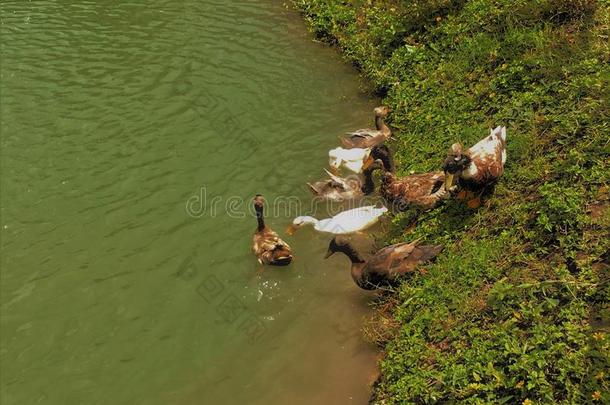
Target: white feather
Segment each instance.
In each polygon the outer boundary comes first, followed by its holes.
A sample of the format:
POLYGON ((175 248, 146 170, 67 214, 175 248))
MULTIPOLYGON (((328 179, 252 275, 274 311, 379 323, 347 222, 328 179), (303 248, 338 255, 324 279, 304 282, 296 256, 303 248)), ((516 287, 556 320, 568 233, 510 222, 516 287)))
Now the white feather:
POLYGON ((377 208, 374 206, 366 206, 345 211, 338 214, 333 217, 321 220, 315 218, 310 216, 303 216, 294 218, 293 225, 298 226, 302 226, 308 224, 312 224, 317 231, 334 234, 347 234, 357 232, 365 229, 375 224, 382 215, 388 211, 386 207, 377 208))
POLYGON ((329 165, 337 169, 343 166, 356 173, 360 173, 365 159, 367 158, 370 152, 371 148, 359 148, 345 149, 341 147, 338 147, 329 151, 329 165))

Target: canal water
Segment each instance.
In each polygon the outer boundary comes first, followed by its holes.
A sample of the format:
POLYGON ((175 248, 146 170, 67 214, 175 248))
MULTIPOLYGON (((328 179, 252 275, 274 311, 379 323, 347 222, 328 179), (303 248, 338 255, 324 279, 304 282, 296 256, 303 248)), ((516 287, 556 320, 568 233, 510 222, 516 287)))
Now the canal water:
POLYGON ((261 269, 249 249, 256 222, 249 209, 252 196, 261 192, 268 201, 268 223, 281 234, 294 216, 309 213, 310 196, 304 182, 320 179, 327 164, 327 151, 337 145, 336 135, 371 124, 374 102, 362 92, 356 72, 331 49, 313 41, 298 15, 278 0, 221 1, 4 1, 1 6, 1 111, 1 224, 0 355, 2 404, 359 404, 367 402, 376 353, 362 338, 362 321, 372 296, 357 289, 349 276, 349 261, 343 256, 322 260, 329 238, 306 228, 287 238, 297 257, 290 267, 261 269))

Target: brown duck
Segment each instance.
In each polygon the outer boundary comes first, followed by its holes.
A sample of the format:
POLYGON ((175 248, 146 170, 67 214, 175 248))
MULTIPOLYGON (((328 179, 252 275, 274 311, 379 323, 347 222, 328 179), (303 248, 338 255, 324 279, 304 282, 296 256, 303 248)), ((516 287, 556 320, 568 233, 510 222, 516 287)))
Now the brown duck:
POLYGON ((344 178, 336 175, 324 169, 330 178, 329 179, 307 184, 311 192, 319 199, 337 202, 352 200, 357 200, 370 193, 375 190, 372 178, 372 174, 378 165, 373 164, 363 170, 364 182, 356 175, 352 175, 344 178))
POLYGON ((348 149, 355 148, 368 148, 382 143, 391 136, 391 131, 384 120, 391 111, 390 107, 384 106, 374 108, 376 129, 367 128, 348 133, 348 137, 340 137, 340 140, 343 147, 348 149))
MULTIPOLYGON (((370 167, 374 169, 381 169, 384 171, 380 188, 380 193, 382 197, 391 208, 395 211, 404 211, 411 207, 416 207, 422 209, 430 209, 435 207, 443 200, 447 198, 449 194, 443 185, 445 181, 445 173, 442 171, 438 171, 420 174, 415 174, 400 178, 396 176, 393 161, 390 150, 384 145, 379 145, 374 148, 374 155, 380 157, 370 167)), ((371 192, 370 187, 374 188, 374 184, 371 182, 365 184, 365 193, 371 192)))
POLYGON ((262 195, 256 195, 253 200, 254 207, 256 214, 258 226, 253 236, 253 242, 252 249, 260 264, 266 264, 282 266, 290 264, 293 258, 291 249, 289 245, 279 238, 278 234, 264 224, 263 208, 265 200, 262 195))
POLYGON ((419 245, 419 241, 395 244, 381 249, 368 260, 363 259, 346 238, 338 236, 331 240, 325 259, 337 252, 345 253, 352 262, 351 273, 354 282, 361 288, 367 290, 374 290, 379 288, 396 286, 401 276, 411 273, 421 264, 431 260, 437 256, 444 247, 437 245, 419 245))

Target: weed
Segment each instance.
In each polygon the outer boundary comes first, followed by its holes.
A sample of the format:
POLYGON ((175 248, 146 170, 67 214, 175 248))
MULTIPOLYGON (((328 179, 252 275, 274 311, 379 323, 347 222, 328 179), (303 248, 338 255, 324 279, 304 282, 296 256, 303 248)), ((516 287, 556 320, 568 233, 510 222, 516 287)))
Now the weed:
POLYGON ((435 263, 400 287, 389 315, 386 308, 368 327, 369 335, 386 350, 373 398, 377 403, 581 403, 610 401, 608 377, 610 338, 608 268, 610 247, 608 197, 610 170, 610 54, 608 43, 610 8, 607 1, 583 0, 424 0, 410 3, 396 0, 370 1, 294 0, 316 35, 340 47, 346 58, 356 66, 394 111, 390 118, 397 140, 392 143, 399 172, 438 170, 451 143, 473 144, 496 125, 508 126, 508 162, 504 176, 485 205, 475 212, 454 200, 423 214, 408 212, 396 216, 387 236, 392 243, 416 238, 447 246, 435 263))

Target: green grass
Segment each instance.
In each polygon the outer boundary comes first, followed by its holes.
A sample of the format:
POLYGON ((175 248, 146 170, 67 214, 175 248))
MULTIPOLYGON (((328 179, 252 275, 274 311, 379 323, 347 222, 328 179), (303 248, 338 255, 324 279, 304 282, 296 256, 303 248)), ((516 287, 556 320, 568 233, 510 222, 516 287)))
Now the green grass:
POLYGON ((392 312, 378 314, 387 321, 372 324, 390 330, 375 333, 386 352, 373 396, 376 403, 610 403, 610 323, 609 316, 610 230, 610 51, 609 44, 610 5, 608 1, 580 0, 471 0, 370 1, 294 0, 316 36, 337 46, 395 111, 389 119, 398 140, 393 142, 399 174, 439 169, 451 143, 473 144, 498 125, 508 126, 508 160, 506 170, 494 193, 480 209, 472 211, 456 200, 418 216, 415 228, 406 226, 414 221, 415 211, 395 216, 387 243, 420 238, 425 242, 441 243, 447 247, 435 263, 403 285, 397 295, 390 297, 379 307, 392 312))

